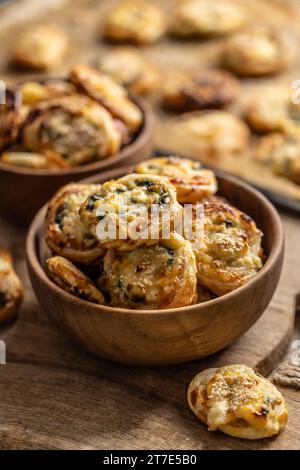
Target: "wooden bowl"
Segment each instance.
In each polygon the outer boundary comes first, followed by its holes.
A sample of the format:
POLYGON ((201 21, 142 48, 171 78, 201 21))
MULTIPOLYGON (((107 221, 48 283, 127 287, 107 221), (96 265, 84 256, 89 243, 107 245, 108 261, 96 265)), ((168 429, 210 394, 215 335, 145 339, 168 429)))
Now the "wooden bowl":
MULTIPOLYGON (((283 230, 279 216, 272 204, 258 191, 233 177, 219 176, 218 180, 219 184, 219 194, 254 218, 259 227, 264 233, 264 247, 267 258, 266 263, 258 274, 246 284, 236 290, 221 297, 201 304, 169 310, 129 310, 96 305, 76 298, 55 285, 47 276, 43 268, 44 259, 41 259, 40 244, 43 222, 46 206, 37 214, 30 228, 27 241, 27 258, 29 272, 33 288, 41 306, 59 327, 70 333, 88 350, 102 357, 123 363, 156 365, 180 363, 197 359, 214 353, 226 347, 246 332, 264 312, 272 297, 278 282, 282 267, 284 244, 283 230)), ((103 182, 130 172, 131 168, 122 168, 88 179, 89 182, 98 181, 103 182)))
POLYGON ((136 163, 146 159, 152 154, 153 148, 154 120, 154 116, 150 106, 141 97, 134 97, 133 100, 142 110, 144 117, 144 123, 142 129, 132 143, 128 145, 113 156, 100 161, 69 169, 53 170, 34 170, 25 168, 9 166, 0 162, 0 214, 5 216, 20 223, 28 223, 36 213, 49 199, 58 188, 70 182, 77 181, 113 168, 136 163))

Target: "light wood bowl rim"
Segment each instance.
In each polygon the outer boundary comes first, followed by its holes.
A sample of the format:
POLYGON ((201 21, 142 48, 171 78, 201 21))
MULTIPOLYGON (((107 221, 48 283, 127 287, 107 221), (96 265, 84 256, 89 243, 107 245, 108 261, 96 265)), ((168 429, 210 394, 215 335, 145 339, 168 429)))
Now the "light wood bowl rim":
POLYGON ((118 152, 111 156, 98 161, 70 168, 63 169, 33 169, 4 164, 0 160, 0 171, 12 174, 36 177, 45 176, 53 177, 79 175, 82 173, 83 177, 87 173, 99 171, 109 171, 110 167, 122 162, 124 160, 129 157, 148 141, 149 137, 153 133, 155 122, 154 114, 151 107, 144 98, 136 95, 130 95, 131 98, 140 109, 143 115, 143 124, 141 129, 133 141, 118 152))
MULTIPOLYGON (((251 193, 253 197, 261 201, 266 212, 272 220, 275 231, 271 249, 267 259, 264 265, 257 275, 248 281, 247 283, 233 291, 222 296, 205 302, 183 307, 169 309, 153 310, 118 308, 105 305, 98 305, 76 297, 57 286, 54 282, 50 280, 42 266, 38 257, 36 244, 37 240, 37 236, 42 226, 47 207, 47 203, 41 208, 34 218, 29 229, 26 244, 27 263, 34 272, 37 278, 59 297, 64 298, 70 302, 82 305, 83 308, 93 309, 96 314, 124 314, 137 316, 140 315, 160 315, 163 317, 172 317, 174 314, 183 315, 188 312, 195 310, 199 311, 206 310, 208 305, 211 306, 223 303, 240 295, 243 291, 247 290, 252 291, 253 286, 259 284, 262 279, 271 271, 280 259, 284 249, 284 236, 283 229, 280 217, 277 211, 271 202, 261 193, 246 183, 234 177, 226 175, 221 176, 216 172, 218 179, 225 180, 238 187, 251 193)), ((100 176, 103 181, 126 174, 132 170, 133 166, 129 166, 108 171, 104 173, 87 178, 83 181, 93 180, 100 176)))

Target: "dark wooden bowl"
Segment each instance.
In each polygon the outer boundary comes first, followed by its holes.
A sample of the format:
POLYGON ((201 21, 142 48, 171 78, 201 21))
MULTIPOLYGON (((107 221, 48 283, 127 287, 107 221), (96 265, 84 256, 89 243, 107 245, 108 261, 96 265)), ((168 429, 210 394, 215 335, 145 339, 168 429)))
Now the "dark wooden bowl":
MULTIPOLYGON (((27 259, 29 272, 33 288, 41 306, 59 327, 68 332, 88 350, 103 357, 123 363, 156 365, 180 363, 197 359, 214 353, 226 347, 246 332, 264 312, 272 297, 278 282, 282 267, 284 244, 283 230, 279 216, 275 208, 261 193, 234 177, 218 177, 219 185, 219 194, 254 218, 259 227, 264 233, 264 247, 267 259, 261 271, 245 285, 224 296, 201 304, 169 310, 129 310, 96 305, 74 297, 55 285, 47 276, 43 268, 44 256, 40 245, 43 221, 46 208, 41 209, 31 224, 27 241, 27 259)), ((129 173, 132 168, 122 168, 89 178, 90 183, 96 180, 101 182, 129 173)))
POLYGON ((130 164, 134 164, 138 162, 146 159, 152 154, 153 148, 154 120, 154 116, 150 106, 141 97, 134 97, 133 99, 143 112, 144 118, 144 123, 141 130, 133 142, 112 157, 93 163, 69 169, 55 170, 34 170, 25 168, 9 166, 0 162, 0 214, 11 219, 19 223, 28 223, 36 213, 40 209, 59 187, 73 181, 77 181, 95 174, 99 174, 110 169, 130 164))

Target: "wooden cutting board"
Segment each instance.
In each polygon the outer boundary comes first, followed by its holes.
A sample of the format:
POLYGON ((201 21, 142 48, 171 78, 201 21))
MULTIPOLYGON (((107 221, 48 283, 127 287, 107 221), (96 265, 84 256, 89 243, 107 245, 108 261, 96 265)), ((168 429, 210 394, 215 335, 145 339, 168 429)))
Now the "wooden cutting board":
POLYGON ((194 417, 186 405, 185 396, 186 387, 191 378, 203 368, 232 363, 245 363, 265 374, 269 373, 282 358, 291 340, 294 324, 295 299, 300 290, 300 266, 299 221, 288 214, 282 214, 286 237, 286 252, 284 268, 280 283, 272 302, 258 322, 241 338, 229 348, 204 360, 178 366, 164 367, 140 367, 124 366, 94 357, 80 349, 52 325, 38 306, 29 284, 24 259, 25 231, 0 219, 0 244, 12 250, 15 256, 17 269, 24 283, 26 291, 25 300, 18 319, 8 327, 0 329, 0 338, 7 343, 7 364, 0 366, 0 393, 1 401, 0 426, 0 448, 7 449, 152 449, 296 449, 300 447, 300 393, 286 387, 282 388, 290 410, 290 418, 286 431, 278 438, 255 442, 238 440, 219 434, 209 433, 194 417))

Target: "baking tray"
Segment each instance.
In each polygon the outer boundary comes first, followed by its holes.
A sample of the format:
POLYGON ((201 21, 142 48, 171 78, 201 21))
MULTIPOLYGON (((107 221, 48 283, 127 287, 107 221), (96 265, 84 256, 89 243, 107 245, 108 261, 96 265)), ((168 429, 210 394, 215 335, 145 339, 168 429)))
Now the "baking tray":
MULTIPOLYGON (((19 0, 18 2, 10 1, 0 5, 0 40, 2 44, 12 45, 16 37, 23 28, 29 28, 31 24, 48 22, 55 23, 64 28, 70 38, 71 45, 69 53, 63 65, 52 73, 53 76, 65 76, 74 63, 83 62, 94 63, 103 54, 107 53, 116 46, 108 43, 101 37, 102 26, 106 13, 116 6, 121 0, 43 0, 19 0)), ((144 55, 160 67, 162 78, 181 68, 200 66, 212 66, 217 64, 219 53, 223 43, 223 39, 204 41, 185 41, 173 40, 167 37, 153 45, 140 48, 144 55)), ((295 43, 300 44, 300 2, 296 0, 235 0, 231 0, 246 4, 255 19, 255 24, 270 24, 293 36, 295 43)), ((221 164, 213 165, 221 171, 234 174, 257 187, 279 206, 300 213, 300 187, 280 177, 272 176, 270 171, 268 184, 266 179, 262 178, 259 171, 250 180, 247 162, 244 170, 238 173, 221 164)), ((243 80, 241 98, 232 111, 239 113, 246 95, 261 87, 283 85, 289 86, 292 82, 300 77, 300 57, 298 53, 296 65, 285 73, 267 79, 251 80, 243 80)), ((150 98, 157 115, 156 148, 173 153, 174 149, 169 146, 173 136, 168 139, 164 130, 172 115, 164 113, 159 104, 159 95, 150 98)), ((45 78, 45 74, 20 73, 8 67, 9 47, 0 49, 0 79, 14 83, 33 78, 45 78)), ((171 11, 174 4, 173 0, 153 0, 162 8, 171 11)), ((180 154, 197 158, 193 152, 186 151, 184 142, 174 150, 180 154)), ((205 162, 210 167, 210 162, 205 162)))

